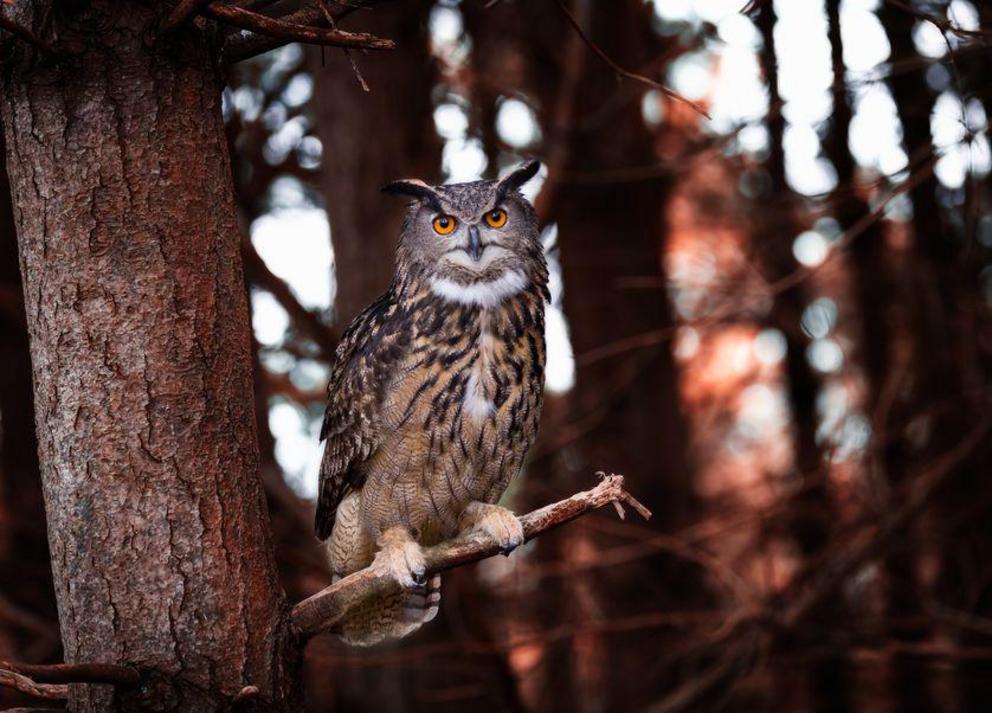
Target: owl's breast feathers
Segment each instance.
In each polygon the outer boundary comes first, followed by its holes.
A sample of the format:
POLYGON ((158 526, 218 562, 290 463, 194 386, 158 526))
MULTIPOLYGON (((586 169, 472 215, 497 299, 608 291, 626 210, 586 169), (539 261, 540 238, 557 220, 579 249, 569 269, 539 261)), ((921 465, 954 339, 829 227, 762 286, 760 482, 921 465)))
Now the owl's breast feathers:
MULTIPOLYGON (((338 505, 351 489, 361 488, 368 480, 375 493, 391 493, 398 479, 419 483, 438 511, 437 495, 443 479, 443 492, 457 499, 496 499, 519 468, 536 435, 543 391, 545 354, 544 333, 544 306, 547 298, 546 275, 542 270, 519 292, 490 307, 453 301, 427 286, 397 280, 389 291, 357 317, 345 333, 336 354, 329 385, 329 401, 320 436, 327 441, 321 467, 315 532, 322 540, 331 534, 338 505)), ((379 509, 395 508, 395 503, 381 502, 379 509)))

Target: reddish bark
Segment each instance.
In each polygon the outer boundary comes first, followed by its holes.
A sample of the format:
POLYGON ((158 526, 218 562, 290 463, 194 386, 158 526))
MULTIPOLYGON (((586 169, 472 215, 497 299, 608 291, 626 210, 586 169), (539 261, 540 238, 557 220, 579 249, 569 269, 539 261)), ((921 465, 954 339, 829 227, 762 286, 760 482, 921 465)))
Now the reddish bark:
MULTIPOLYGON (((34 425, 31 367, 19 272, 16 240, 6 170, 0 165, 0 518, 0 657, 33 661, 59 655, 57 619, 45 527, 44 510, 34 425)), ((0 705, 14 702, 9 690, 1 689, 0 705)))
MULTIPOLYGON (((72 686, 70 710, 221 710, 247 685, 257 686, 268 710, 296 709, 296 657, 269 540, 268 521, 258 475, 247 314, 227 148, 220 114, 217 66, 204 32, 190 28, 167 43, 150 41, 145 31, 158 19, 146 5, 92 2, 83 15, 54 17, 60 37, 73 37, 77 55, 59 62, 38 64, 22 53, 7 67, 2 101, 34 368, 38 433, 57 598, 67 662, 125 662, 143 671, 145 685, 128 691, 101 686, 72 686)), ((37 3, 5 10, 26 26, 40 24, 44 9, 37 3)))

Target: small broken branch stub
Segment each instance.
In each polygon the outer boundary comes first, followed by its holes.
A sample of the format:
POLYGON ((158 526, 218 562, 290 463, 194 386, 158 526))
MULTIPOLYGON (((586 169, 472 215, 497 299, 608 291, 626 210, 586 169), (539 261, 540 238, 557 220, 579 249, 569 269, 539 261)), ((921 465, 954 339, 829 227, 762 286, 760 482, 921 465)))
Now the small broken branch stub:
MULTIPOLYGON (((374 564, 344 578, 297 604, 292 611, 292 621, 300 636, 306 639, 331 628, 351 607, 370 596, 386 593, 397 585, 387 570, 374 564)), ((626 504, 647 519, 651 512, 624 489, 624 478, 620 475, 609 475, 593 488, 531 512, 520 517, 527 541, 601 507, 611 504, 626 504)), ((424 555, 428 573, 436 573, 491 557, 500 553, 498 542, 480 533, 472 532, 424 549, 424 555)))

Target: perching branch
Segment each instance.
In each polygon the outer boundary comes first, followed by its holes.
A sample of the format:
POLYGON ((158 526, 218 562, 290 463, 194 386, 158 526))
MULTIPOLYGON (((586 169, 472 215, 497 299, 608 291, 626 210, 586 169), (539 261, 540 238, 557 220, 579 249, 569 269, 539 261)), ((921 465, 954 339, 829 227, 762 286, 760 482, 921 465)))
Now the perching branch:
MULTIPOLYGON (((346 577, 299 603, 292 609, 292 621, 300 636, 305 639, 331 628, 354 605, 370 596, 387 593, 396 586, 396 582, 386 569, 374 564, 346 577)), ((534 511, 520 517, 526 541, 573 520, 587 513, 612 503, 620 516, 624 516, 623 504, 629 505, 646 519, 651 516, 651 512, 624 490, 624 476, 611 475, 604 478, 596 487, 534 511)), ((480 533, 473 533, 423 549, 428 573, 436 573, 491 557, 500 553, 498 542, 480 533)))
POLYGON ((217 2, 210 2, 201 8, 201 13, 214 19, 257 34, 280 40, 322 45, 370 49, 394 49, 395 45, 394 41, 365 33, 354 33, 332 28, 315 27, 265 15, 238 7, 217 2))

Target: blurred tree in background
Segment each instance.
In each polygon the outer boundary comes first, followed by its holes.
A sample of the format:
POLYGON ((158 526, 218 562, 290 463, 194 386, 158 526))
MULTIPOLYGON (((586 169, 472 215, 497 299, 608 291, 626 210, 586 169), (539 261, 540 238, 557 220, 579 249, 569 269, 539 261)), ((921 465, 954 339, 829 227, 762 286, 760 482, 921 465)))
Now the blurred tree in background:
MULTIPOLYGON (((544 160, 541 180, 530 186, 552 266, 548 390, 541 440, 506 500, 519 513, 587 486, 597 470, 620 472, 656 516, 646 525, 600 513, 532 543, 511 557, 448 573, 439 619, 407 640, 359 652, 325 636, 309 642, 303 667, 307 711, 612 711, 617 710, 980 711, 992 697, 992 435, 988 418, 992 386, 992 158, 988 135, 992 98, 992 10, 978 0, 755 0, 751 2, 606 0, 405 0, 350 2, 202 2, 212 19, 221 5, 393 39, 397 49, 381 53, 220 34, 225 122, 253 332, 255 420, 278 576, 292 602, 323 588, 330 577, 310 527, 327 366, 341 329, 388 284, 402 206, 378 193, 379 186, 400 176, 454 181, 494 175, 528 156, 544 160)), ((4 184, 0 218, 0 658, 45 664, 62 658, 46 542, 30 384, 30 359, 11 204, 4 184)), ((0 704, 30 701, 0 687, 0 704)), ((2 50, 21 40, 7 33, 2 50)))

